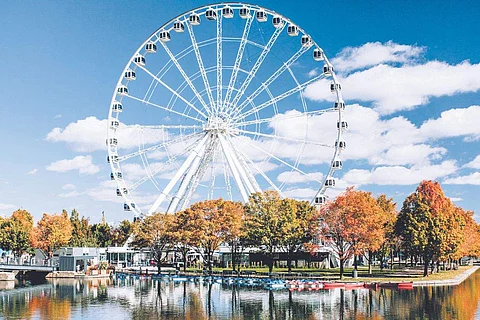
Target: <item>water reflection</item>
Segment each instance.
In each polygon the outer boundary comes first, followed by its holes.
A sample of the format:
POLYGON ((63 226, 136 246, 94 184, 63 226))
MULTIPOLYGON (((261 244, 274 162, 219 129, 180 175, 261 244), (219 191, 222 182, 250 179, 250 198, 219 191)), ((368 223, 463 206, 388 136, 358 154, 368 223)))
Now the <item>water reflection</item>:
POLYGON ((115 281, 108 279, 83 281, 79 280, 55 280, 32 286, 23 286, 19 283, 14 290, 0 290, 0 318, 11 319, 84 319, 88 318, 103 319, 169 319, 371 319, 474 319, 479 308, 480 292, 480 272, 478 272, 457 287, 438 287, 416 288, 410 291, 397 291, 382 289, 376 291, 363 289, 347 291, 338 289, 313 292, 268 291, 258 288, 236 287, 219 284, 177 283, 127 279, 115 281))

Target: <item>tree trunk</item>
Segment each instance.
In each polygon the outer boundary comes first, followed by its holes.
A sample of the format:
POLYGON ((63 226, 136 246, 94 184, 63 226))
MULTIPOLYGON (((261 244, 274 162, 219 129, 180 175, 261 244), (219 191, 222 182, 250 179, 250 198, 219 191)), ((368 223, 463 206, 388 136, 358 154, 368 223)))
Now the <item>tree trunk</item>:
POLYGON ((232 253, 232 260, 231 258, 232 264, 232 271, 235 272, 236 270, 236 246, 232 244, 231 249, 232 247, 231 255, 232 253))
POLYGON ((370 277, 372 274, 372 258, 373 254, 371 250, 369 250, 368 253, 368 273, 370 277))
POLYGON ((344 269, 344 258, 342 257, 339 258, 340 270, 340 279, 343 279, 344 269))
POLYGON ((291 268, 292 270, 291 263, 291 251, 292 250, 288 249, 287 258, 287 264, 288 270, 288 274, 291 274, 291 268))
POLYGON ((426 277, 428 276, 428 268, 429 260, 424 257, 424 272, 423 276, 426 277))
POLYGON ((391 250, 390 255, 391 264, 390 262, 390 269, 393 270, 394 255, 394 251, 392 246, 391 250))

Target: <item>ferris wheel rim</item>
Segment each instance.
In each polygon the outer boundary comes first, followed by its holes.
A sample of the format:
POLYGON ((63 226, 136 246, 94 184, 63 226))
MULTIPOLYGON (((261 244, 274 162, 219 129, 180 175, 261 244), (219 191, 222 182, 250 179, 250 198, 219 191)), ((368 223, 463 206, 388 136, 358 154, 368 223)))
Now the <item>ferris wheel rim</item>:
MULTIPOLYGON (((182 17, 185 23, 187 15, 212 8, 218 12, 227 6, 235 7, 239 6, 246 7, 256 12, 262 10, 269 15, 281 17, 284 22, 284 26, 290 24, 296 26, 301 33, 308 36, 312 42, 311 47, 316 48, 321 48, 309 34, 304 31, 298 24, 296 24, 288 18, 272 10, 256 5, 246 3, 234 2, 226 3, 214 3, 209 5, 201 6, 185 12, 169 20, 157 29, 142 43, 129 60, 120 76, 110 103, 108 122, 112 119, 118 120, 119 116, 118 112, 114 117, 112 107, 118 97, 117 88, 123 84, 123 76, 132 64, 134 57, 138 56, 144 47, 154 36, 159 34, 160 31, 165 30, 166 26, 171 25, 182 17)), ((318 195, 323 195, 326 189, 325 181, 329 177, 333 176, 335 170, 331 165, 327 174, 324 177, 321 187, 317 192, 311 202, 312 204, 318 195)), ((343 136, 343 130, 338 129, 336 144, 333 155, 332 161, 337 158, 341 151, 339 144, 343 136)), ((335 88, 336 101, 343 103, 343 99, 340 91, 335 88)), ((135 205, 134 200, 122 193, 122 196, 126 202, 130 202, 135 205)), ((117 154, 109 146, 107 147, 109 158, 117 154)), ((335 73, 331 72, 332 83, 337 84, 338 82, 335 73)), ((341 122, 343 118, 343 112, 339 108, 338 113, 338 121, 341 122)), ((113 174, 116 171, 115 162, 111 160, 110 165, 113 174)), ((107 129, 107 141, 112 138, 110 128, 107 129)), ((137 214, 142 214, 142 212, 136 205, 133 210, 137 214)), ((324 56, 325 63, 331 66, 328 58, 324 56)), ((122 187, 117 178, 117 176, 113 175, 119 187, 122 187)), ((206 11, 197 13, 200 15, 204 15, 206 11)), ((299 91, 303 101, 303 91, 299 91)), ((157 39, 157 42, 164 44, 164 43, 157 39)), ((117 166, 121 169, 120 162, 117 166)), ((190 26, 187 21, 187 28, 190 26)), ((295 165, 297 167, 298 158, 295 165)), ((196 121, 202 121, 197 118, 196 121)))

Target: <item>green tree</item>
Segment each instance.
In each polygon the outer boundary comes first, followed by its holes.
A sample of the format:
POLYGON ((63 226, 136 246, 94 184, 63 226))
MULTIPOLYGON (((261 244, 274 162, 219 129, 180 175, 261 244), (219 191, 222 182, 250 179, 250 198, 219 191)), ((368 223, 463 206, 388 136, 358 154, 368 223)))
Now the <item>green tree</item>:
POLYGON ((96 246, 96 241, 93 237, 91 227, 89 222, 89 218, 82 216, 80 219, 78 211, 73 209, 70 216, 70 220, 72 227, 72 236, 70 240, 69 245, 73 247, 83 247, 96 246))
POLYGON ((262 193, 254 193, 250 196, 249 200, 245 205, 245 221, 246 237, 249 243, 254 246, 258 246, 267 257, 267 263, 270 274, 273 270, 273 263, 274 265, 273 255, 275 251, 280 249, 283 244, 284 238, 284 222, 279 213, 282 200, 277 192, 268 190, 262 193))
POLYGON ((4 250, 13 252, 14 256, 18 257, 30 250, 30 237, 33 227, 33 217, 28 211, 20 209, 12 213, 11 217, 0 220, 0 247, 4 250))
POLYGON ((292 255, 302 249, 305 244, 309 243, 313 240, 318 222, 318 213, 317 209, 306 201, 300 201, 292 199, 283 199, 280 204, 278 214, 281 221, 283 221, 282 225, 283 237, 281 242, 281 246, 287 254, 287 260, 288 272, 291 273, 291 267, 292 255))
POLYGON ((148 248, 150 251, 152 260, 154 260, 157 264, 158 273, 161 273, 161 264, 167 256, 168 252, 173 249, 172 233, 171 232, 174 216, 160 213, 156 213, 146 217, 135 225, 134 231, 134 237, 131 245, 136 248, 141 249, 148 248))
POLYGON ((125 244, 129 237, 132 233, 135 225, 128 220, 124 220, 120 222, 120 223, 117 227, 113 228, 112 233, 112 244, 114 245, 121 246, 125 244))

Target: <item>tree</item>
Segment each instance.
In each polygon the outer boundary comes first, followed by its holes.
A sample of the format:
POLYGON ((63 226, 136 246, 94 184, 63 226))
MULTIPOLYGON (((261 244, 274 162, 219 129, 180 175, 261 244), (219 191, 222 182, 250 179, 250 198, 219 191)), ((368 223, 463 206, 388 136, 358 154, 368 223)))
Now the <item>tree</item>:
POLYGON ((135 225, 128 220, 122 220, 118 226, 118 227, 113 228, 112 233, 112 244, 117 245, 124 245, 127 240, 132 233, 135 225))
POLYGON ((402 241, 402 246, 405 251, 411 255, 421 255, 424 265, 424 276, 428 276, 428 267, 430 263, 438 261, 442 255, 448 255, 455 251, 459 244, 457 237, 460 236, 456 223, 458 223, 454 208, 449 198, 445 197, 440 185, 438 182, 428 181, 422 181, 417 188, 415 192, 408 196, 404 202, 395 226, 395 231, 402 241))
POLYGON ((54 251, 63 246, 68 245, 72 235, 72 226, 70 220, 66 211, 64 211, 59 215, 57 214, 51 215, 44 213, 42 217, 38 222, 36 227, 33 230, 31 240, 33 248, 34 247, 42 249, 48 253, 51 258, 54 251))
POLYGON ((134 238, 131 245, 136 248, 142 249, 143 248, 149 248, 152 260, 156 262, 158 273, 161 273, 161 265, 167 255, 162 253, 168 253, 168 250, 173 248, 172 236, 171 232, 174 216, 168 214, 156 213, 146 217, 135 225, 133 232, 134 238))
POLYGON ((378 256, 380 257, 381 265, 381 269, 383 269, 383 263, 387 254, 391 253, 393 256, 393 250, 399 240, 394 231, 395 224, 397 217, 396 204, 392 198, 388 198, 383 194, 377 197, 377 203, 384 217, 385 221, 383 228, 383 237, 384 241, 380 245, 378 248, 369 248, 369 254, 368 258, 369 266, 369 276, 372 272, 371 267, 372 259, 372 255, 373 251, 377 251, 378 256))
POLYGON ((102 213, 102 219, 100 223, 95 224, 91 226, 91 232, 92 236, 95 240, 96 246, 101 247, 107 247, 111 245, 112 241, 112 234, 110 225, 106 222, 105 217, 103 211, 102 213))
POLYGON ((30 249, 30 236, 33 226, 33 217, 28 211, 20 209, 12 213, 11 217, 0 220, 0 247, 6 251, 11 250, 17 258, 30 249))
POLYGON ((300 201, 292 199, 283 199, 280 204, 278 214, 283 223, 282 224, 283 237, 281 244, 287 254, 287 260, 288 272, 291 273, 291 265, 292 255, 300 250, 307 243, 311 242, 314 238, 316 227, 318 223, 318 213, 317 209, 306 201, 300 201))
POLYGON ((213 252, 219 248, 220 244, 227 241, 231 235, 231 231, 239 227, 242 217, 243 209, 240 203, 219 199, 217 200, 209 200, 196 203, 184 211, 184 215, 189 217, 189 227, 187 228, 191 234, 195 234, 196 238, 196 247, 198 252, 206 263, 210 274, 211 274, 213 265, 213 252), (194 231, 196 228, 197 232, 194 231))
POLYGON ((72 226, 72 236, 70 240, 69 245, 73 247, 81 247, 96 246, 96 239, 94 239, 89 221, 89 218, 82 216, 80 219, 78 211, 73 209, 70 216, 70 222, 72 226))
POLYGON ((338 256, 340 261, 340 278, 343 278, 344 268, 345 261, 353 256, 355 269, 357 268, 356 257, 368 250, 376 250, 383 241, 385 220, 375 198, 369 192, 357 191, 350 187, 333 201, 320 208, 320 218, 323 223, 320 233, 326 241, 330 243, 333 249, 338 256))
POLYGON ((279 214, 281 203, 282 201, 278 193, 274 191, 268 190, 262 193, 254 193, 250 196, 249 201, 245 205, 245 225, 248 242, 259 247, 268 258, 267 262, 270 274, 273 270, 273 253, 282 246, 284 234, 283 225, 284 222, 279 214))

